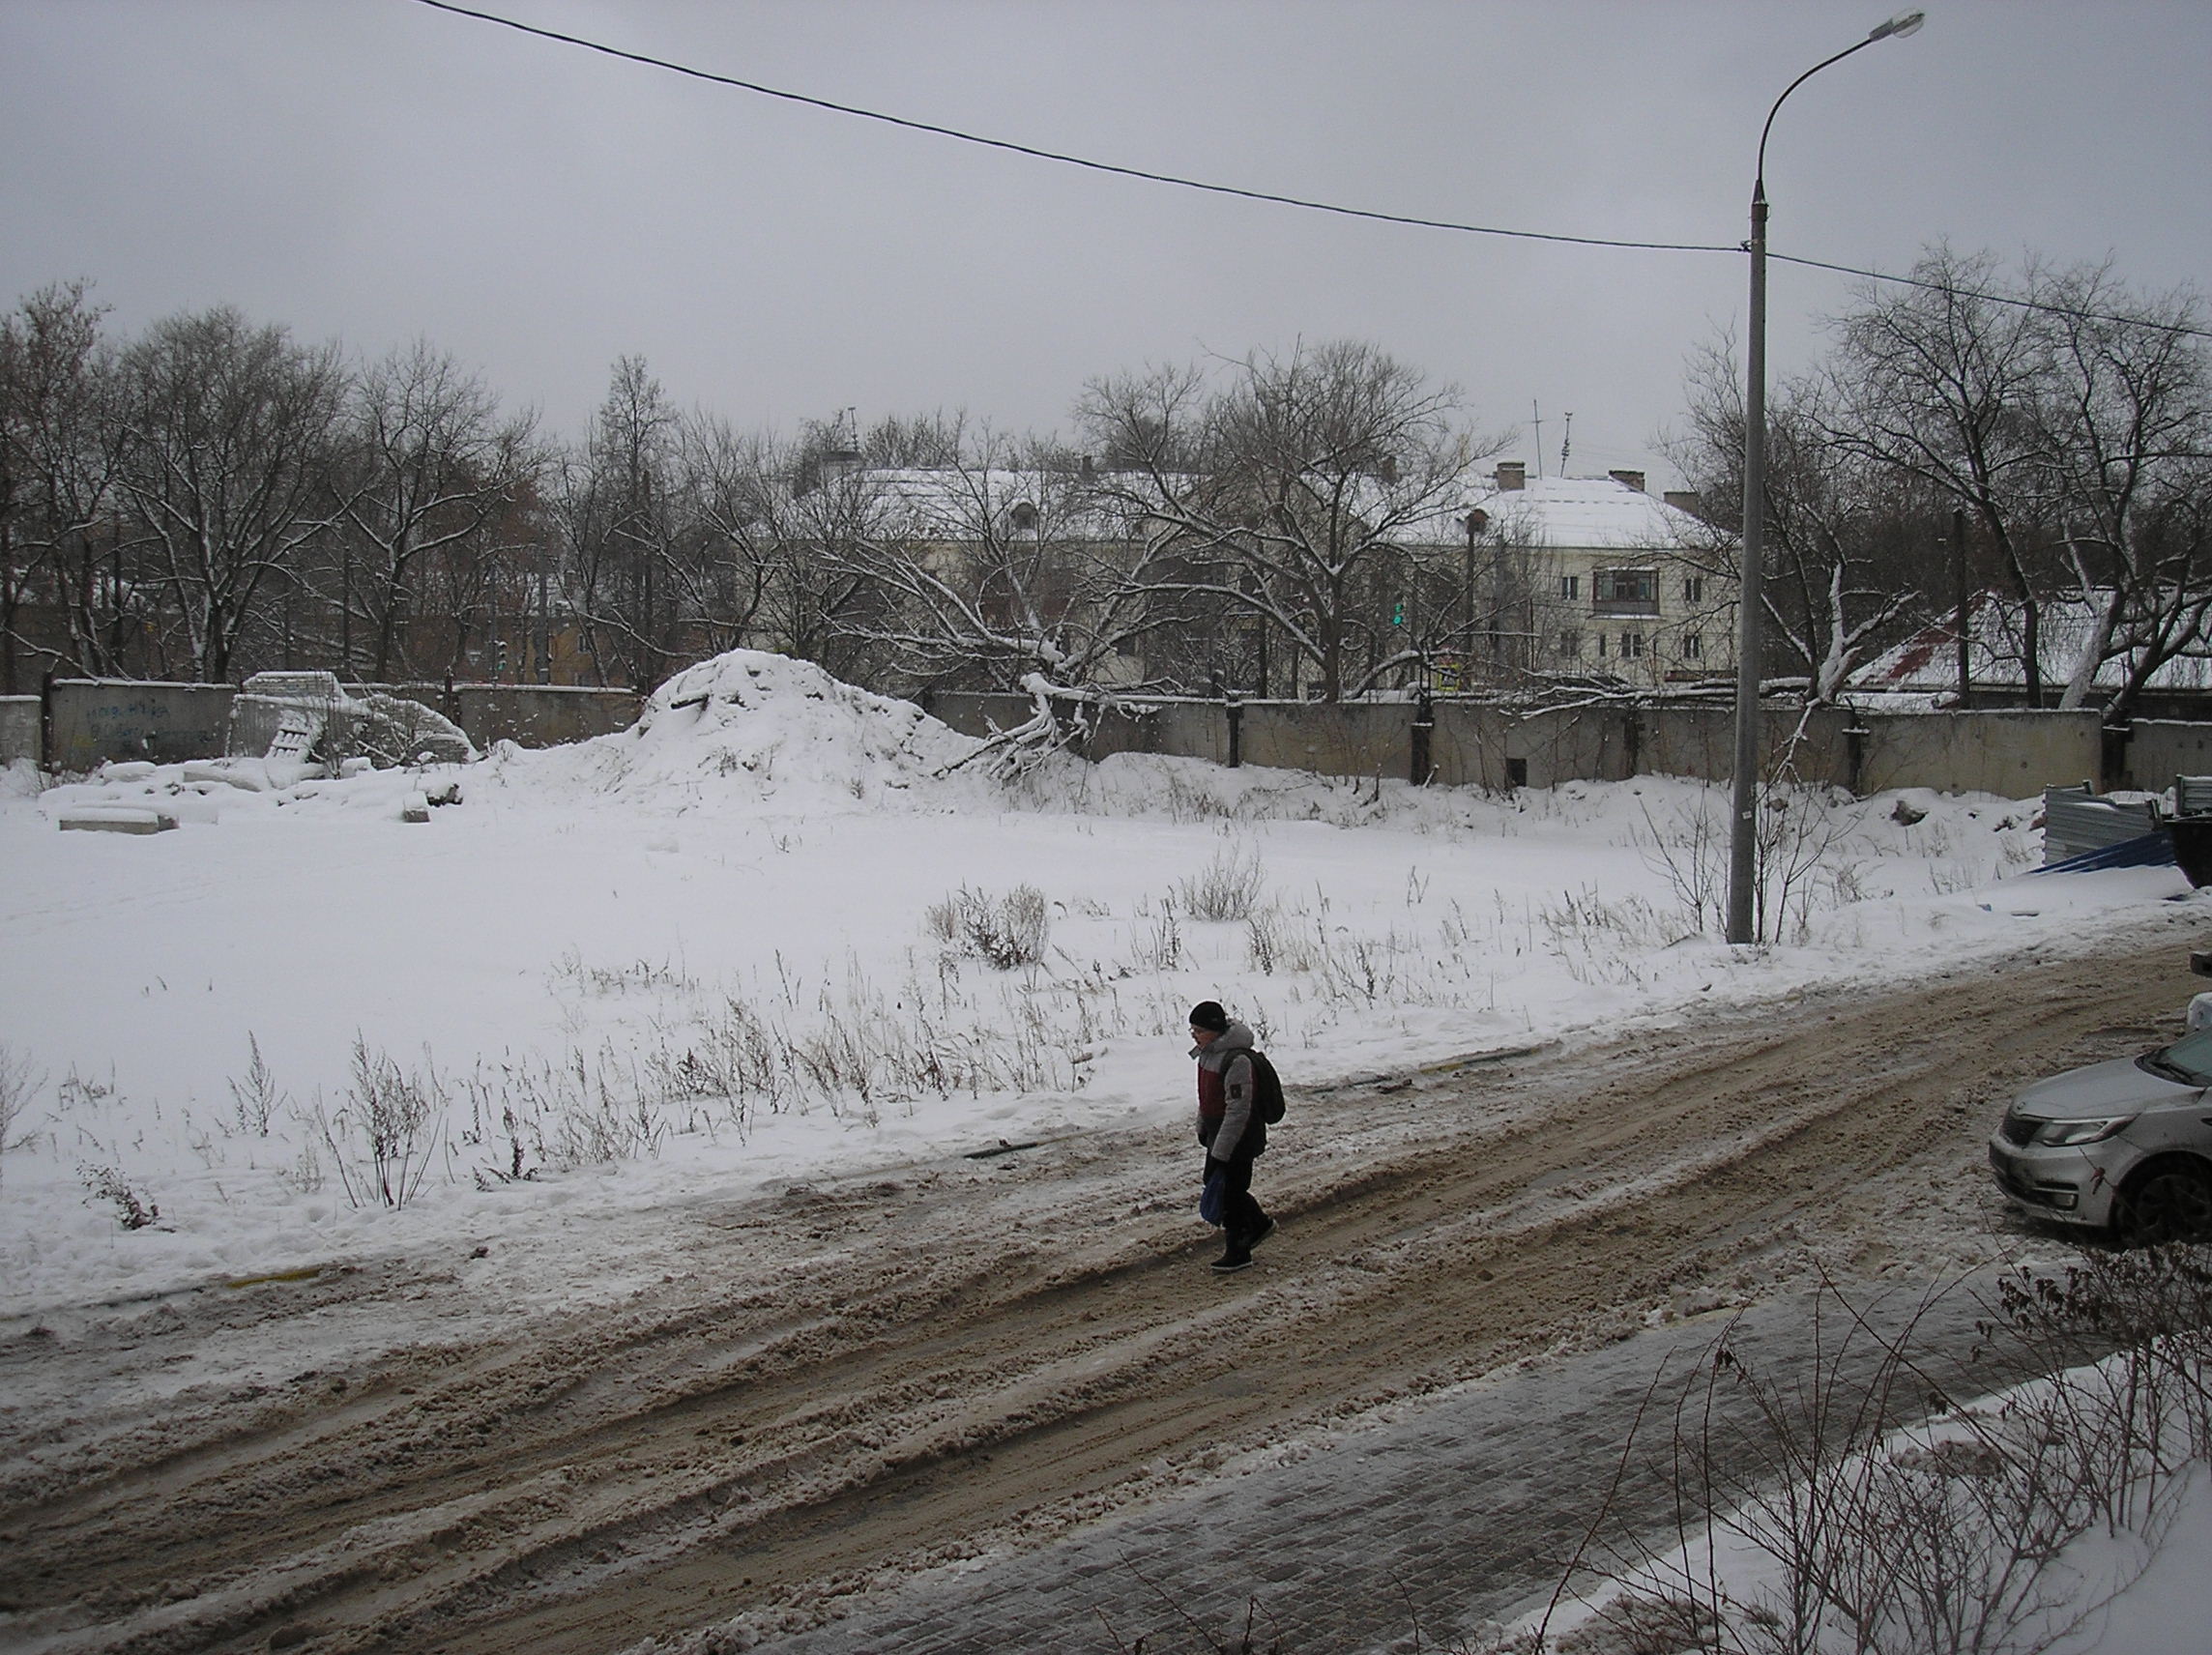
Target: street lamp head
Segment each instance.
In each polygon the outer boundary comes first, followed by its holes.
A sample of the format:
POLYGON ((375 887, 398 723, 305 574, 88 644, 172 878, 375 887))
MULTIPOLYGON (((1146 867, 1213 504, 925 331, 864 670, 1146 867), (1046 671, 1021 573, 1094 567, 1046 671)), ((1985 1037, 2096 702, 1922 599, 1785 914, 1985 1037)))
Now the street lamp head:
POLYGON ((1925 12, 1915 10, 1901 14, 1878 25, 1869 33, 1869 41, 1877 41, 1890 38, 1905 38, 1917 32, 1925 23, 1925 12))

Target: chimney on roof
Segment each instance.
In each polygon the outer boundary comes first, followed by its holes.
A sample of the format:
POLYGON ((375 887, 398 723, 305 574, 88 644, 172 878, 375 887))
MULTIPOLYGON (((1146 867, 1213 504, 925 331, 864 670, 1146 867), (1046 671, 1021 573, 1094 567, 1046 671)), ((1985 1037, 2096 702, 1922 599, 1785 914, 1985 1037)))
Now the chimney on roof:
POLYGON ((1516 461, 1500 461, 1496 467, 1495 476, 1497 487, 1500 492, 1522 491, 1526 489, 1527 472, 1526 462, 1516 461))
POLYGON ((1623 469, 1611 469, 1608 474, 1611 479, 1626 487, 1638 492, 1644 492, 1646 479, 1644 472, 1641 470, 1623 469))
POLYGON ((1703 501, 1701 492, 1690 490, 1668 490, 1663 493, 1664 505, 1697 516, 1703 516, 1703 501))
POLYGON ((1081 456, 1080 465, 1080 474, 1083 479, 1087 481, 1091 480, 1095 475, 1094 457, 1087 453, 1081 456))

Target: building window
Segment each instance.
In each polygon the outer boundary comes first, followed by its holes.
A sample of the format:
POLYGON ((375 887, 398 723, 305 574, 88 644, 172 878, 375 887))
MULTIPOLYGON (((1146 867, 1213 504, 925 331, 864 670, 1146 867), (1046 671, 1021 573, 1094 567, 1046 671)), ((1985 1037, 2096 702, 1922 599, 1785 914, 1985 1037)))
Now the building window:
POLYGON ((1691 576, 1684 579, 1682 587, 1682 595, 1686 604, 1697 605, 1703 601, 1703 577, 1691 576))
POLYGON ((1624 631, 1620 638, 1620 653, 1623 658, 1633 659, 1642 657, 1644 652, 1644 640, 1642 632, 1624 631))
POLYGON ((1562 656, 1579 657, 1580 652, 1580 633, 1570 628, 1557 634, 1557 653, 1562 656))
POLYGON ((1702 636, 1696 632, 1683 635, 1681 653, 1683 658, 1693 660, 1702 659, 1702 636))
POLYGON ((1600 612, 1657 615, 1658 611, 1658 575, 1654 569, 1609 569, 1596 571, 1593 577, 1593 601, 1600 612))
POLYGON ((1595 646, 1595 652, 1597 658, 1602 659, 1607 656, 1607 641, 1606 634, 1601 631, 1594 634, 1595 646))
POLYGON ((1560 577, 1560 597, 1566 600, 1575 600, 1579 598, 1580 580, 1578 575, 1568 574, 1560 577))

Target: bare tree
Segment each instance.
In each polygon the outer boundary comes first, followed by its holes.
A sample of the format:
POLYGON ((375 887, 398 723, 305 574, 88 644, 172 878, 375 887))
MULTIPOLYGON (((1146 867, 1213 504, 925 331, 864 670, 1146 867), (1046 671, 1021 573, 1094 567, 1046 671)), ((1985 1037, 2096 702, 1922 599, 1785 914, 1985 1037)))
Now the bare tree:
POLYGON ((357 377, 346 402, 331 486, 338 524, 335 597, 339 616, 338 659, 347 672, 364 655, 370 677, 387 680, 400 660, 407 624, 419 608, 425 561, 483 559, 494 555, 497 528, 522 498, 538 466, 532 415, 505 416, 481 380, 463 371, 451 355, 419 341, 369 365, 357 377))
POLYGON ((759 635, 790 549, 779 534, 787 459, 771 437, 761 433, 742 437, 720 417, 694 413, 679 425, 680 530, 668 573, 677 590, 675 603, 687 620, 697 647, 706 653, 718 653, 752 642, 759 635))
POLYGON ((845 415, 828 421, 809 421, 796 442, 772 447, 775 460, 770 485, 762 494, 771 511, 770 527, 778 547, 777 568, 763 614, 763 636, 774 647, 852 682, 877 682, 888 665, 873 637, 888 597, 875 585, 870 549, 891 538, 897 503, 879 469, 866 464, 860 439, 845 415))
POLYGON ((2040 404, 2043 444, 2040 480, 2074 591, 2086 612, 2086 627, 2060 700, 2061 708, 2086 706, 2101 668, 2117 658, 2126 661, 2124 680, 2106 711, 2123 716, 2160 666, 2202 642, 2212 594, 2202 502, 2212 451, 2212 391, 2203 351, 2189 331, 2201 326, 2200 306, 2189 293, 2145 300, 2131 295, 2101 266, 2038 276, 2033 285, 2052 342, 2050 383, 2040 404))
POLYGON ((50 649, 96 675, 121 671, 131 640, 143 629, 144 595, 136 591, 122 566, 113 510, 122 430, 111 417, 113 360, 101 332, 104 308, 90 299, 89 284, 79 281, 41 288, 0 320, 0 693, 17 693, 24 647, 50 649), (66 635, 56 636, 51 625, 35 639, 23 633, 24 607, 36 597, 65 618, 66 635))
POLYGON ((1423 538, 1434 519, 1460 504, 1470 465, 1498 445, 1464 426, 1456 391, 1438 387, 1369 343, 1343 341, 1296 349, 1285 358, 1257 353, 1227 366, 1219 392, 1196 369, 1164 369, 1092 383, 1079 406, 1080 419, 1107 455, 1106 493, 1181 563, 1179 592, 1215 603, 1221 616, 1255 617, 1318 677, 1320 696, 1330 703, 1383 682, 1420 658, 1392 633, 1393 572, 1403 542, 1423 538))
MULTIPOLYGON (((1814 375, 1777 385, 1769 393, 1765 537, 1770 564, 1762 585, 1767 638, 1787 651, 1806 680, 1811 702, 1833 705, 1856 669, 1934 601, 1909 555, 1935 518, 1927 486, 1902 468, 1874 458, 1836 438, 1832 381, 1814 375)), ((1704 499, 1723 504, 1710 525, 1714 532, 1678 555, 1732 585, 1737 577, 1741 528, 1726 506, 1741 501, 1744 424, 1740 375, 1730 348, 1715 344, 1693 355, 1687 386, 1689 436, 1673 446, 1672 457, 1704 499)))
POLYGON ((608 392, 583 449, 564 468, 557 513, 568 546, 569 599, 603 683, 611 664, 631 686, 647 689, 666 676, 678 650, 679 622, 667 569, 675 554, 679 531, 676 469, 678 415, 642 358, 623 357, 615 364, 608 392))
POLYGON ((1125 520, 1106 507, 1072 458, 1042 442, 970 428, 954 416, 938 421, 934 466, 870 474, 890 497, 878 528, 860 546, 860 565, 886 602, 852 628, 883 647, 893 669, 912 684, 1024 689, 1051 700, 1075 700, 1109 678, 1155 619, 1146 589, 1148 546, 1125 534, 1125 520))
POLYGON ((2061 605, 2068 618, 2060 706, 2085 707, 2110 663, 2125 665, 2107 711, 2123 715, 2160 666, 2199 645, 2207 618, 2199 500, 2212 436, 2212 393, 2202 351, 2191 334, 2201 309, 2188 292, 2144 299, 2129 292, 2106 264, 2054 271, 2030 261, 2020 280, 2008 280, 1987 254, 1965 259, 1939 247, 1915 268, 1922 284, 1901 295, 1869 293, 1837 325, 1839 345, 1810 408, 1833 446, 1887 471, 1890 488, 1928 487, 1968 512, 2011 588, 2019 624, 2018 648, 2031 705, 2045 697, 2046 619, 2061 605))
POLYGON ((1847 450, 1915 478, 1958 504, 1974 520, 2013 588, 2023 619, 2027 691, 2031 704, 2041 700, 2040 616, 2055 582, 2049 561, 2039 556, 2045 439, 2036 415, 2051 368, 2051 336, 2042 314, 2023 305, 2005 304, 1995 261, 1988 255, 1963 257, 1940 246, 1914 266, 1915 287, 1863 295, 1858 306, 1836 323, 1839 345, 1829 367, 1833 411, 1830 436, 1847 450))
POLYGON ((226 680, 250 627, 265 621, 271 597, 289 598, 297 582, 299 550, 330 521, 325 492, 332 434, 344 381, 335 348, 298 346, 281 327, 253 327, 228 306, 159 321, 121 356, 119 415, 124 434, 119 479, 131 543, 165 597, 191 668, 204 682, 226 680))

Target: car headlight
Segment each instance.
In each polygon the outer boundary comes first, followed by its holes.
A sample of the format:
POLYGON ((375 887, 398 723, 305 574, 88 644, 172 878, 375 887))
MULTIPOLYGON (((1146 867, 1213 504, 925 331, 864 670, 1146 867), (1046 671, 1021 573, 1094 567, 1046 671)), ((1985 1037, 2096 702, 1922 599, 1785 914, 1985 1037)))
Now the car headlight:
POLYGON ((2079 1147, 2100 1142, 2119 1132, 2132 1123, 2136 1115, 2049 1121, 2035 1134, 2034 1143, 2046 1147, 2079 1147))

